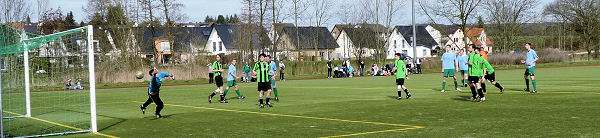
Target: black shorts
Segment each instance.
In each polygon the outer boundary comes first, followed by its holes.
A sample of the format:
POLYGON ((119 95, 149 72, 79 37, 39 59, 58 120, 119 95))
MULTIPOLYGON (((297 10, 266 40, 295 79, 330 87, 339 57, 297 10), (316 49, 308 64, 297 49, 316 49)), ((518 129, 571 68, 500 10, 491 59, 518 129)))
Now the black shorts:
POLYGON ((486 75, 484 78, 487 80, 489 80, 491 82, 495 82, 495 71, 494 73, 486 75))
POLYGON ((221 75, 217 75, 216 77, 215 75, 215 83, 217 87, 222 87, 223 85, 223 79, 221 75))
POLYGON ((269 82, 258 82, 258 91, 269 91, 267 90, 271 89, 271 83, 269 82))
POLYGON ((397 79, 396 80, 396 85, 404 85, 404 83, 405 79, 403 78, 399 78, 397 79))
POLYGON ((481 78, 478 76, 469 76, 468 79, 469 82, 474 83, 479 83, 479 82, 481 78))

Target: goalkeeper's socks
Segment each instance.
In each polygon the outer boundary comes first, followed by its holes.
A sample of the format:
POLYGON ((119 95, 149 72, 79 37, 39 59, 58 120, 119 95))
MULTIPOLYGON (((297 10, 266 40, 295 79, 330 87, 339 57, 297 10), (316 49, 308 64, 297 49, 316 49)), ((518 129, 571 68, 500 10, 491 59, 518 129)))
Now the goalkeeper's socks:
POLYGON ((238 96, 238 97, 242 97, 242 96, 239 90, 235 90, 238 96))
POLYGON ((228 92, 228 89, 225 89, 224 92, 224 94, 222 95, 226 96, 228 92))
POLYGON ((275 97, 278 97, 278 93, 277 88, 273 88, 273 90, 275 97))
POLYGON ((402 97, 401 96, 402 91, 400 90, 397 91, 398 97, 402 97))
POLYGON ((408 89, 403 89, 406 94, 409 95, 409 93, 408 89))

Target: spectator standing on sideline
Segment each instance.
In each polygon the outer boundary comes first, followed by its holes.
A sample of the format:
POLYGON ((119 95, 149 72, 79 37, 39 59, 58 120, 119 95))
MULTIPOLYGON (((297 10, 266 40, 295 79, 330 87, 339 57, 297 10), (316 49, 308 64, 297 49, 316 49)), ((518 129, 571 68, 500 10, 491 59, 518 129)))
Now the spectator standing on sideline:
POLYGON ((206 66, 208 66, 209 80, 209 84, 215 83, 214 82, 214 73, 212 67, 212 63, 210 63, 206 66))
POLYGON ((330 59, 327 63, 328 73, 328 78, 332 78, 332 62, 330 59))
POLYGON ((360 76, 363 76, 364 75, 364 71, 365 65, 364 61, 361 60, 359 64, 360 64, 360 76))
POLYGON ((416 73, 419 74, 421 73, 421 70, 422 58, 417 58, 416 61, 416 66, 417 70, 416 68, 416 73))
POLYGON ((286 80, 284 79, 284 75, 285 63, 284 65, 283 60, 280 60, 279 66, 280 70, 280 80, 282 81, 286 80))
POLYGON ((252 79, 250 79, 250 75, 251 67, 250 67, 248 62, 246 60, 243 70, 245 75, 244 77, 245 81, 243 82, 248 82, 252 79))
POLYGON ((349 69, 351 65, 350 59, 349 57, 346 61, 346 67, 345 65, 346 69, 346 74, 347 72, 346 76, 347 75, 346 77, 349 77, 350 75, 349 69))

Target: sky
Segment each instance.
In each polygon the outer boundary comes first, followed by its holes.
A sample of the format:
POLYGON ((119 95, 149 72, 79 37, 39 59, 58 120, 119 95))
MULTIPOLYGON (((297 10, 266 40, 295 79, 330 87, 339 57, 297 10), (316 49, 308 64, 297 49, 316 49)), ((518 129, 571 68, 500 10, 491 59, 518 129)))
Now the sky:
MULTIPOLYGON (((185 13, 189 17, 188 22, 202 22, 206 16, 231 15, 236 14, 240 15, 243 6, 242 0, 176 0, 185 5, 181 12, 185 13)), ((73 11, 76 22, 80 22, 85 19, 86 14, 82 8, 87 4, 87 0, 48 0, 49 5, 48 8, 56 8, 60 7, 63 12, 73 11)), ((404 0, 408 2, 400 10, 394 19, 393 24, 396 25, 406 25, 411 24, 411 14, 410 1, 404 0)), ((428 19, 424 16, 417 13, 416 16, 416 23, 427 23, 428 19)), ((555 0, 541 0, 537 11, 543 10, 543 6, 555 0)), ((325 25, 332 27, 334 24, 341 23, 337 18, 333 18, 325 25)), ((31 9, 35 9, 36 0, 29 0, 31 3, 31 9)), ((331 7, 332 13, 335 12, 337 5, 331 7)), ((335 3, 339 3, 341 0, 331 0, 335 3)), ((36 21, 37 17, 33 17, 32 20, 36 21)), ((293 22, 293 20, 289 20, 285 22, 293 22)), ((447 22, 440 22, 446 24, 450 24, 447 22)))

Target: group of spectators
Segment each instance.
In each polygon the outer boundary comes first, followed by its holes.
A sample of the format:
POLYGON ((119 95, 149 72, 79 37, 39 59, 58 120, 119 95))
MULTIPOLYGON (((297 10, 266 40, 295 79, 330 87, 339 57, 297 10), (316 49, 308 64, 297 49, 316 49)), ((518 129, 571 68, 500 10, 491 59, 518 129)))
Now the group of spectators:
POLYGON ((359 61, 358 65, 358 69, 351 65, 350 59, 348 59, 342 62, 342 66, 334 66, 331 60, 330 59, 327 63, 328 73, 328 78, 335 78, 348 77, 352 77, 358 75, 362 76, 364 75, 364 71, 365 65, 364 61, 359 61))
MULTIPOLYGON (((372 73, 371 75, 374 76, 389 76, 394 75, 394 71, 393 73, 392 71, 394 67, 394 63, 392 62, 388 63, 390 64, 385 64, 380 67, 376 64, 373 64, 371 69, 372 73)), ((406 67, 408 70, 408 74, 417 74, 421 73, 421 68, 422 60, 421 58, 417 58, 415 63, 413 63, 413 58, 407 57, 405 63, 406 63, 406 67)))

